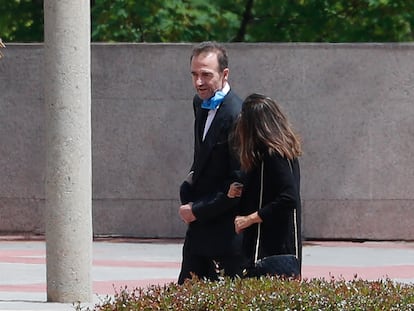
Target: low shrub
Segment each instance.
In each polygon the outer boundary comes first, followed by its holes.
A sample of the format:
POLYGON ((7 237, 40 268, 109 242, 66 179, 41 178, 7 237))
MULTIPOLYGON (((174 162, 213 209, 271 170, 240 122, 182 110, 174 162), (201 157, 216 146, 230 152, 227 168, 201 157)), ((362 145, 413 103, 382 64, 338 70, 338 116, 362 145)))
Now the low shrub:
POLYGON ((147 288, 136 288, 130 290, 126 287, 121 289, 112 297, 107 297, 99 304, 94 307, 94 311, 175 310, 238 310, 353 310, 399 310, 414 310, 414 285, 397 283, 391 280, 368 281, 356 278, 351 281, 333 279, 290 280, 267 277, 263 277, 259 279, 239 279, 233 280, 225 278, 217 282, 204 281, 195 278, 187 281, 181 286, 174 283, 162 286, 151 286, 147 288))

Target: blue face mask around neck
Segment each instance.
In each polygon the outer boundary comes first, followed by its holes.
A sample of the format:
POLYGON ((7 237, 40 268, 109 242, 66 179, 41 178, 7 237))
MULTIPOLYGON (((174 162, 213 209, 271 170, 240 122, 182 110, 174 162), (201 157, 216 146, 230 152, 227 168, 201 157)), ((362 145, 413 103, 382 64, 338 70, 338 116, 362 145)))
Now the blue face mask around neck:
POLYGON ((203 100, 202 107, 202 108, 210 110, 215 110, 220 105, 224 98, 226 94, 221 91, 217 91, 214 95, 214 96, 209 99, 205 100, 203 100))

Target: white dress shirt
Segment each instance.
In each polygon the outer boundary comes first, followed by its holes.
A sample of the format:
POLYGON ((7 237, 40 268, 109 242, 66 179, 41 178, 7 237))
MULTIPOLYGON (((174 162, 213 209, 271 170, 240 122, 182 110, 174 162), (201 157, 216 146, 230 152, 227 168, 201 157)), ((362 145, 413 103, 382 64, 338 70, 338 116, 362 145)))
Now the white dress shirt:
MULTIPOLYGON (((205 123, 203 135, 203 142, 207 134, 212 122, 213 121, 217 111, 219 108, 221 104, 216 108, 216 109, 208 111, 208 115, 205 123)), ((230 90, 230 86, 226 81, 225 84, 222 90, 223 93, 227 95, 227 94, 230 90)))

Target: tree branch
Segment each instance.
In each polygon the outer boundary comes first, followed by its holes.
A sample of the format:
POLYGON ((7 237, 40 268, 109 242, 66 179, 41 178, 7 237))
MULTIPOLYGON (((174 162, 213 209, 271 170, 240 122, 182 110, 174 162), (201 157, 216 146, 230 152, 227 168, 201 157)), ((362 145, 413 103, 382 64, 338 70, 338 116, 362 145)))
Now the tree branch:
POLYGON ((252 9, 254 0, 247 0, 247 1, 243 15, 242 21, 241 21, 239 30, 235 38, 231 41, 236 42, 243 42, 244 40, 244 36, 245 36, 248 23, 252 20, 252 9))

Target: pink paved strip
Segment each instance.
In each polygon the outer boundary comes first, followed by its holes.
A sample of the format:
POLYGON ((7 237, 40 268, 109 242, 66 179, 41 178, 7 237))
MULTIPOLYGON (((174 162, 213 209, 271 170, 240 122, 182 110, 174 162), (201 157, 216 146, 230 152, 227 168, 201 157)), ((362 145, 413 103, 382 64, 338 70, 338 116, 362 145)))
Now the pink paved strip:
POLYGON ((5 263, 13 263, 36 264, 41 264, 45 263, 45 252, 43 251, 31 250, 10 250, 4 251, 4 250, 0 252, 0 262, 5 263))
MULTIPOLYGON (((104 295, 112 295, 121 290, 126 288, 130 289, 134 289, 140 287, 145 288, 151 285, 163 285, 171 283, 176 281, 176 279, 143 279, 141 280, 119 280, 97 281, 93 281, 93 292, 97 294, 104 295)), ((0 285, 0 292, 22 292, 41 293, 46 292, 47 288, 45 283, 37 283, 33 284, 9 285, 0 285)))
MULTIPOLYGON (((177 262, 162 262, 134 261, 128 261, 106 260, 93 260, 93 265, 96 266, 121 267, 130 267, 153 268, 179 268, 181 263, 177 262)), ((33 257, 35 254, 29 252, 22 254, 24 252, 17 252, 19 253, 9 251, 8 254, 0 254, 0 262, 5 263, 11 263, 34 264, 46 264, 46 260, 43 254, 39 253, 39 256, 43 257, 33 257)))
POLYGON ((13 263, 32 264, 45 264, 46 262, 45 258, 39 258, 21 257, 5 257, 1 258, 0 256, 0 262, 3 263, 13 263))
POLYGON ((0 259, 3 258, 12 257, 35 256, 45 256, 45 251, 43 250, 2 250, 0 253, 0 259))
POLYGON ((3 292, 46 292, 46 284, 44 283, 36 283, 34 284, 29 284, 9 285, 0 285, 0 291, 3 292))
POLYGON ((400 242, 386 242, 382 241, 380 242, 366 241, 362 242, 342 241, 305 241, 304 244, 306 246, 315 246, 335 248, 336 247, 345 247, 360 248, 364 248, 395 249, 410 249, 410 250, 414 249, 414 243, 400 242))
POLYGON ((94 260, 93 263, 94 266, 98 266, 119 267, 126 267, 153 268, 177 268, 181 267, 179 262, 159 262, 137 261, 126 261, 106 260, 94 260))
POLYGON ((103 295, 107 294, 112 295, 118 292, 118 293, 123 289, 127 288, 129 290, 137 288, 145 288, 152 285, 166 285, 178 281, 175 279, 144 279, 140 280, 129 280, 99 281, 93 283, 93 291, 98 294, 103 295))
POLYGON ((333 276, 336 278, 351 280, 356 276, 358 278, 370 280, 374 280, 387 278, 391 278, 414 279, 414 265, 402 265, 398 266, 386 266, 364 267, 347 267, 325 266, 303 266, 303 277, 308 279, 315 278, 322 278, 329 279, 333 276))
MULTIPOLYGON (((333 267, 312 267, 308 266, 303 268, 303 279, 307 280, 315 278, 323 278, 328 280, 333 278, 339 280, 352 280, 355 278, 360 279, 375 280, 384 279, 387 275, 393 278, 407 278, 407 275, 413 275, 413 271, 414 266, 394 267, 368 268, 355 268, 333 267), (379 272, 386 269, 387 273, 379 272)), ((118 280, 96 281, 93 282, 93 293, 101 295, 112 295, 126 288, 131 290, 139 287, 144 288, 153 285, 167 285, 176 282, 176 279, 167 279, 151 279, 129 280, 118 280)), ((0 285, 0 291, 5 292, 24 292, 41 293, 46 292, 46 283, 36 283, 34 284, 4 285, 0 285)))

